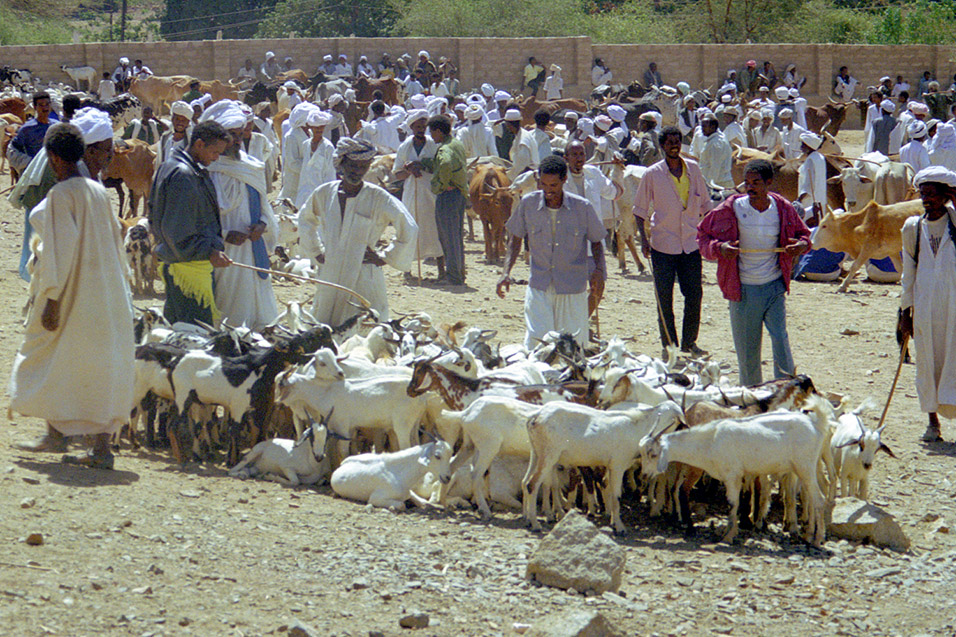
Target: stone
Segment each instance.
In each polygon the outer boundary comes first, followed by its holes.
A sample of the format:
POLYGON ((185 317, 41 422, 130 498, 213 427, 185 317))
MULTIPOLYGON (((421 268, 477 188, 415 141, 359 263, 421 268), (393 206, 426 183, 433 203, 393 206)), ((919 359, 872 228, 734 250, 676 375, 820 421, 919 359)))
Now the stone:
POLYGON ((526 568, 526 578, 549 586, 601 594, 607 591, 616 592, 620 589, 626 558, 626 550, 605 535, 580 512, 571 511, 543 538, 531 557, 526 568))
POLYGON ((618 637, 622 634, 613 629, 607 619, 597 611, 579 610, 573 610, 546 617, 533 625, 531 629, 524 634, 528 637, 618 637))
POLYGON ((854 541, 866 541, 874 545, 899 551, 907 551, 910 547, 910 541, 892 515, 876 505, 854 498, 839 498, 833 510, 829 530, 833 536, 854 541))
POLYGON ((399 624, 402 628, 419 629, 428 627, 429 623, 429 618, 428 614, 420 612, 413 612, 404 616, 399 620, 399 624))
POLYGON ((368 637, 385 637, 385 633, 384 632, 372 630, 368 632, 368 637))
POLYGON ((26 540, 26 544, 33 546, 39 546, 44 544, 44 539, 42 533, 32 533, 27 536, 26 540))
POLYGON ((310 627, 298 620, 295 620, 289 627, 288 633, 289 637, 318 637, 319 633, 314 629, 310 627))
POLYGON ((32 508, 36 503, 36 499, 32 497, 27 497, 20 501, 20 507, 24 509, 32 508))

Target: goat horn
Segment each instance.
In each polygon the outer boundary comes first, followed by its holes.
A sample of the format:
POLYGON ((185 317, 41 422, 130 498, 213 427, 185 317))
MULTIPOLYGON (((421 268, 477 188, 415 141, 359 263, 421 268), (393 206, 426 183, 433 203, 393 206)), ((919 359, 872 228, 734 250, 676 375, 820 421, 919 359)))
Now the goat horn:
POLYGON ((661 388, 663 392, 664 392, 668 399, 676 404, 676 400, 674 400, 673 396, 669 393, 667 389, 662 384, 661 388))

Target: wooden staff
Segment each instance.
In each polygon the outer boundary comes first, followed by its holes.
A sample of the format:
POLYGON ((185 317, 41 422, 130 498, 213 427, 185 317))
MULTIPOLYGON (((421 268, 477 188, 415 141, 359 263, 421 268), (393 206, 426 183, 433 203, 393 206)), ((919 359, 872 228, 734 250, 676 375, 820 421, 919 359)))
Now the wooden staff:
POLYGON ((282 276, 300 281, 313 283, 330 287, 350 295, 357 299, 362 306, 366 309, 371 309, 371 305, 367 299, 353 290, 344 286, 326 281, 265 268, 261 268, 233 261, 231 265, 237 267, 275 276, 282 276))
POLYGON ((787 248, 778 247, 774 248, 764 249, 746 249, 738 248, 739 253, 747 254, 754 253, 782 253, 786 251, 787 248))
POLYGON ((844 160, 849 161, 860 161, 877 165, 882 165, 882 162, 861 158, 855 158, 843 156, 842 155, 826 154, 820 153, 825 157, 844 160))
POLYGON ((907 350, 909 335, 905 335, 903 339, 901 345, 899 361, 889 394, 877 428, 878 429, 882 427, 888 411, 889 406, 895 391, 907 350))

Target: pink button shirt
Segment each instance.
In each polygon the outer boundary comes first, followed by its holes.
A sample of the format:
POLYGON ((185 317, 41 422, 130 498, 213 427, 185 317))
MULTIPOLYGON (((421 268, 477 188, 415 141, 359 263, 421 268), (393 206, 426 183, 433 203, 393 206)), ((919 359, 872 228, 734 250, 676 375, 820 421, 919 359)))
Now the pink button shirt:
POLYGON ((649 218, 650 222, 649 240, 652 248, 659 252, 670 254, 692 253, 697 250, 697 226, 701 219, 712 207, 708 189, 697 163, 684 158, 684 167, 690 180, 690 188, 686 208, 681 201, 666 163, 663 159, 649 167, 642 179, 636 195, 633 211, 640 223, 649 218))

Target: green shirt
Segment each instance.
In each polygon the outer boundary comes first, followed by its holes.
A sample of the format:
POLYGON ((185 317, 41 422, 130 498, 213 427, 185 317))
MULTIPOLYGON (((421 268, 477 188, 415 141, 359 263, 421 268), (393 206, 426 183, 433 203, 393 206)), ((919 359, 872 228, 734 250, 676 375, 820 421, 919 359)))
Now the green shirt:
POLYGON ((440 194, 451 189, 458 189, 467 197, 468 191, 466 168, 467 160, 464 147, 461 142, 449 135, 446 142, 440 144, 434 157, 423 160, 422 163, 428 171, 432 172, 431 188, 434 194, 440 194))
POLYGON ((193 89, 183 95, 181 99, 185 102, 189 103, 194 100, 199 99, 203 94, 199 89, 193 89))

